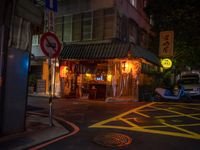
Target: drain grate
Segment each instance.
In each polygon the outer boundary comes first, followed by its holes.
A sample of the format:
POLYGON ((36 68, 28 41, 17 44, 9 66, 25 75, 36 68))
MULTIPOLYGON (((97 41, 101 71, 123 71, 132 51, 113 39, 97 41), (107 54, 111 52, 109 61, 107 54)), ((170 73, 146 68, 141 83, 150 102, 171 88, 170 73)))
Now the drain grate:
POLYGON ((126 146, 130 144, 131 144, 132 140, 133 139, 128 136, 124 134, 119 133, 115 133, 111 132, 112 133, 107 133, 98 135, 94 138, 94 142, 100 145, 108 147, 119 147, 126 146))

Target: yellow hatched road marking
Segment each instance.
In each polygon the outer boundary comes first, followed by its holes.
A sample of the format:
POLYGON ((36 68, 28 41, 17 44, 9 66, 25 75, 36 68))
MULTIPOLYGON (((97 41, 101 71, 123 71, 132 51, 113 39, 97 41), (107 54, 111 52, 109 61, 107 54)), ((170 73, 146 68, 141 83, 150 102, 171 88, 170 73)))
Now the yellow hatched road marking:
POLYGON ((185 124, 177 125, 175 126, 185 127, 196 126, 200 126, 200 123, 196 123, 192 124, 185 124))
POLYGON ((194 108, 183 106, 179 105, 178 107, 185 108, 186 109, 199 110, 200 110, 200 108, 194 108))
POLYGON ((166 126, 162 125, 157 125, 153 126, 143 126, 141 127, 145 129, 148 128, 166 128, 166 126))
POLYGON ((144 110, 140 110, 140 112, 147 112, 154 111, 158 111, 154 109, 142 109, 144 110))
MULTIPOLYGON (((181 114, 183 115, 171 115, 159 116, 154 117, 156 118, 167 118, 178 117, 185 116, 185 114, 181 114)), ((196 116, 200 115, 199 113, 195 114, 188 114, 191 116, 196 116)), ((186 115, 188 115, 187 113, 186 115)))
POLYGON ((163 122, 162 124, 168 127, 170 127, 181 131, 195 136, 200 137, 200 135, 196 133, 192 132, 182 128, 178 127, 177 126, 166 123, 163 122))
POLYGON ((183 103, 169 102, 165 103, 167 102, 157 102, 157 104, 168 104, 175 105, 173 104, 178 105, 176 104, 181 105, 188 105, 186 106, 191 105, 193 105, 200 106, 200 104, 194 103, 186 104, 188 103, 183 103))
POLYGON ((118 119, 128 124, 133 127, 137 128, 141 128, 141 127, 125 119, 121 118, 118 119))
POLYGON ((156 103, 155 102, 149 103, 136 108, 126 112, 114 117, 103 121, 95 124, 89 127, 93 127, 108 123, 109 122, 118 120, 119 118, 123 118, 122 117, 132 113, 134 111, 140 110, 140 109, 151 106, 152 105, 156 103))
POLYGON ((158 110, 162 110, 166 111, 177 114, 188 117, 189 118, 195 119, 196 120, 200 120, 200 118, 191 116, 192 115, 182 113, 180 112, 175 111, 162 108, 152 107, 154 106, 150 106, 148 107, 154 108, 158 110))
MULTIPOLYGON (((196 123, 192 124, 184 124, 176 125, 176 127, 189 127, 196 126, 200 126, 200 123, 196 123)), ((142 128, 166 128, 166 126, 162 125, 159 125, 155 126, 142 126, 142 128)))
POLYGON ((175 132, 171 132, 159 130, 141 129, 132 127, 127 127, 117 126, 103 125, 99 125, 101 126, 96 126, 91 128, 105 128, 118 129, 132 131, 142 132, 147 133, 151 133, 158 134, 167 135, 179 137, 183 137, 187 138, 196 139, 200 140, 200 136, 198 135, 194 135, 181 133, 175 132))
POLYGON ((158 110, 162 110, 176 114, 178 115, 160 116, 155 117, 158 118, 167 118, 174 117, 185 116, 196 120, 200 120, 200 118, 194 116, 200 114, 186 114, 179 112, 167 109, 155 107, 151 105, 155 104, 157 103, 151 103, 144 105, 126 112, 121 114, 117 116, 103 121, 90 126, 90 128, 106 128, 119 129, 133 131, 143 132, 147 133, 151 133, 167 135, 181 137, 196 139, 200 140, 200 134, 193 132, 187 130, 180 127, 199 126, 200 126, 200 123, 189 124, 173 125, 164 122, 164 120, 160 123, 163 125, 145 126, 139 126, 128 120, 133 119, 131 118, 122 118, 132 113, 136 113, 144 117, 151 117, 147 115, 142 113, 141 113, 141 109, 148 107, 148 108, 152 108, 158 110), (121 121, 131 126, 131 127, 120 126, 110 125, 105 125, 108 123, 113 121, 121 121), (153 129, 155 130, 149 129, 146 128, 161 128, 165 128, 169 127, 178 130, 178 131, 176 132, 172 132, 159 130, 153 129), (184 133, 177 132, 179 131, 184 132, 184 133), (137 111, 139 111, 140 109, 140 112, 137 111))
POLYGON ((132 112, 140 115, 147 118, 150 118, 150 116, 137 111, 133 110, 132 112))

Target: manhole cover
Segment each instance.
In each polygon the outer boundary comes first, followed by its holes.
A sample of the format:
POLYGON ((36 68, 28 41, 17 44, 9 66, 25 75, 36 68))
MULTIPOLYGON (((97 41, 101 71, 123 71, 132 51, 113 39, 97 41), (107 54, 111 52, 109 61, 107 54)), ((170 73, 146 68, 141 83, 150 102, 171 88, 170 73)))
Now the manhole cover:
POLYGON ((119 147, 126 146, 130 144, 131 144, 132 140, 130 137, 124 134, 118 133, 107 133, 105 134, 101 134, 97 136, 94 138, 94 142, 100 145, 110 147, 119 147))

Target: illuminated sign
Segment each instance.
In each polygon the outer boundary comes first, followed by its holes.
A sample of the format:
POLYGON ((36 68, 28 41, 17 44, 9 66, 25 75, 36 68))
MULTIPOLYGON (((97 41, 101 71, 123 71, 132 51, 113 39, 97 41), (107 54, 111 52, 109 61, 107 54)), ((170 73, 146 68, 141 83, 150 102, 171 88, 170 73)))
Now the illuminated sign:
POLYGON ((170 59, 166 58, 165 59, 161 59, 161 65, 162 65, 164 69, 168 69, 172 67, 172 61, 170 59))

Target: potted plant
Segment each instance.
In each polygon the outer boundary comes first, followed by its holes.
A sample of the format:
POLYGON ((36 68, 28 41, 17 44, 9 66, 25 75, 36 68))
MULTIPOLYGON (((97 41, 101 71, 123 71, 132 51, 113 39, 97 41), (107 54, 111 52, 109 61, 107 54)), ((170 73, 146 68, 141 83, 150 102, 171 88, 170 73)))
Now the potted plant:
POLYGON ((29 77, 28 85, 29 93, 34 93, 34 92, 36 88, 36 84, 37 80, 35 75, 34 74, 30 74, 29 77))

